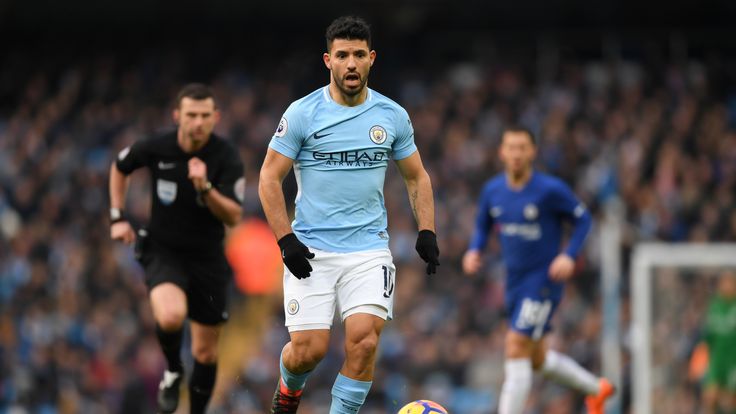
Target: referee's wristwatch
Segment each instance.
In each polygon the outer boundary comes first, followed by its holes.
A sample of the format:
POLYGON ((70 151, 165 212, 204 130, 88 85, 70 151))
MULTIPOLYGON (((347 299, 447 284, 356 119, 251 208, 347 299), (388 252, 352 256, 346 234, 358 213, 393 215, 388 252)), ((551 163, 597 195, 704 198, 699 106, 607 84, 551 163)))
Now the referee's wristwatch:
POLYGON ((118 222, 127 221, 127 219, 124 214, 122 209, 116 208, 110 208, 110 224, 113 224, 118 222))
POLYGON ((202 196, 206 195, 208 193, 212 190, 213 186, 212 182, 211 181, 207 181, 202 189, 198 191, 199 195, 202 196))

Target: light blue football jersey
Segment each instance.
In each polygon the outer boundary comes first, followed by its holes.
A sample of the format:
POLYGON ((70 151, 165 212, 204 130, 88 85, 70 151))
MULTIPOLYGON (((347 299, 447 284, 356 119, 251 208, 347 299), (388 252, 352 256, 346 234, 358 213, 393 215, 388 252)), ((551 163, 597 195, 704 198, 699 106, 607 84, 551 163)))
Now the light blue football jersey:
POLYGON ((292 227, 298 238, 309 247, 332 252, 350 252, 388 248, 387 216, 383 196, 384 181, 389 159, 400 160, 413 154, 416 150, 413 128, 407 112, 397 103, 369 88, 365 102, 355 107, 342 106, 330 97, 328 85, 292 103, 284 114, 268 147, 293 160, 298 188, 295 217, 292 227))

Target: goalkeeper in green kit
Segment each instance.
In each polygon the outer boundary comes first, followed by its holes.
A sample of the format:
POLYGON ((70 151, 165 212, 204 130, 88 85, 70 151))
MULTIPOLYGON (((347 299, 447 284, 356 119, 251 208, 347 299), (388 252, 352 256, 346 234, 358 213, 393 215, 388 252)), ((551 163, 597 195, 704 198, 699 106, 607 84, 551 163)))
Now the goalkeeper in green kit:
POLYGON ((736 274, 730 271, 725 271, 720 276, 717 293, 709 304, 705 322, 704 337, 709 356, 708 370, 705 377, 703 399, 705 414, 727 413, 736 413, 736 274))

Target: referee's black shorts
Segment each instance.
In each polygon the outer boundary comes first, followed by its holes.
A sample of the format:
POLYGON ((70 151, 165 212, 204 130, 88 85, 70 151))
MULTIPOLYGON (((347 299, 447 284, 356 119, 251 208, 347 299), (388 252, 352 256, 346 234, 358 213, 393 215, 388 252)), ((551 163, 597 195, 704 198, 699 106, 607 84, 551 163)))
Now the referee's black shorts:
POLYGON ((146 273, 146 284, 149 290, 162 283, 169 282, 178 286, 186 293, 188 314, 189 319, 205 325, 217 325, 228 320, 227 305, 227 289, 232 276, 232 271, 224 256, 209 258, 193 258, 185 254, 178 254, 174 251, 154 242, 149 239, 137 248, 137 256, 146 273))

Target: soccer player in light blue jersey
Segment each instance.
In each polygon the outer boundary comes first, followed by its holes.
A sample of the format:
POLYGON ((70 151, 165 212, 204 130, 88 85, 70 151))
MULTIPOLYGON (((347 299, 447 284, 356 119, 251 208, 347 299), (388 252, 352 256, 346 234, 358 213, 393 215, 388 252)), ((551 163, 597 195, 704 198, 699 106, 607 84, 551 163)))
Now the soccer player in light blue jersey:
POLYGON ((498 232, 507 273, 505 300, 510 321, 505 343, 505 377, 499 404, 498 414, 522 414, 531 387, 533 370, 541 371, 546 377, 571 387, 587 395, 586 402, 589 414, 603 414, 605 400, 615 392, 609 381, 596 377, 567 356, 546 348, 545 335, 551 330, 550 321, 563 293, 563 284, 574 274, 574 259, 578 254, 589 231, 592 219, 586 208, 575 196, 569 187, 558 178, 535 171, 533 165, 537 150, 534 135, 524 128, 509 128, 504 132, 499 153, 505 168, 504 172, 489 180, 483 188, 478 208, 475 231, 468 250, 463 258, 463 270, 469 274, 476 274, 482 265, 481 252, 485 246, 492 227, 498 232), (563 221, 571 221, 574 227, 566 247, 561 249, 563 221))
POLYGON ((383 195, 385 174, 390 159, 394 160, 406 184, 410 201, 419 229, 416 249, 427 265, 427 274, 436 272, 439 252, 434 231, 434 207, 431 183, 413 140, 414 134, 408 114, 401 106, 367 87, 368 74, 377 54, 371 47, 370 29, 364 20, 354 17, 340 17, 331 23, 326 32, 327 51, 322 57, 330 74, 330 83, 291 104, 277 126, 260 173, 259 193, 268 221, 278 240, 284 263, 284 308, 291 341, 283 348, 280 361, 280 377, 270 413, 295 413, 308 376, 327 352, 331 327, 336 307, 345 326, 346 359, 333 386, 330 414, 353 414, 359 411, 370 389, 378 340, 385 321, 391 319, 395 281, 395 269, 388 246, 387 218, 383 195), (295 217, 289 224, 281 182, 293 166, 298 187, 295 217))

